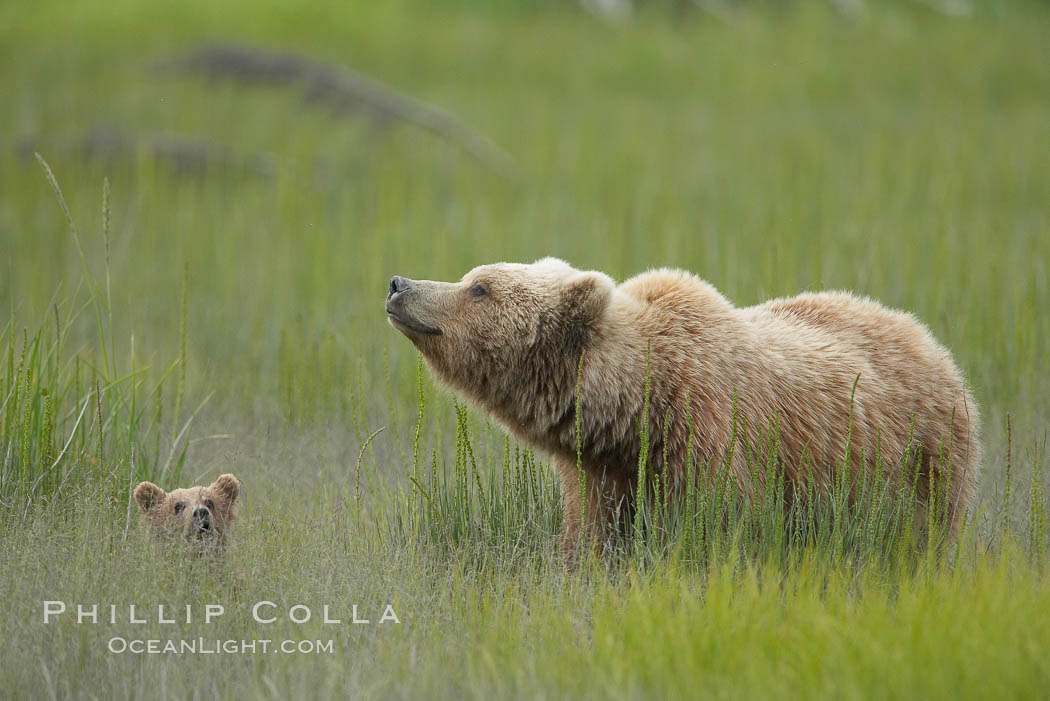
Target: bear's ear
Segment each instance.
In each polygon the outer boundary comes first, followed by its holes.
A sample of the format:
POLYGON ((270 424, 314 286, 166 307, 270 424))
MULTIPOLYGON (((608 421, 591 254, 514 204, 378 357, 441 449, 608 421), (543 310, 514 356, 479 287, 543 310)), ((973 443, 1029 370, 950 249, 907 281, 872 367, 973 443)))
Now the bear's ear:
POLYGON ((234 475, 226 473, 220 476, 209 488, 226 498, 228 504, 231 505, 235 502, 239 495, 240 485, 239 481, 234 475))
POLYGON ((147 513, 167 497, 165 491, 153 483, 146 481, 139 484, 136 488, 134 494, 136 500, 143 512, 147 513))
POLYGON ((603 273, 595 271, 578 272, 566 282, 564 302, 571 315, 581 322, 586 323, 593 321, 603 312, 608 305, 616 285, 611 278, 603 273))

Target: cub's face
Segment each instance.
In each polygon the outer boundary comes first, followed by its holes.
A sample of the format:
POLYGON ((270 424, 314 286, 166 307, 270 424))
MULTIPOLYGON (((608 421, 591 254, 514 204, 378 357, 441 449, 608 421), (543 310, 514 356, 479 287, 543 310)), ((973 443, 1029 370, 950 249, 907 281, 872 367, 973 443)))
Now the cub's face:
POLYGON ((518 389, 521 376, 534 373, 541 357, 551 354, 567 355, 575 368, 580 345, 608 303, 615 284, 602 273, 578 271, 559 259, 547 258, 532 264, 501 263, 476 267, 457 282, 414 280, 395 275, 391 280, 385 306, 390 324, 413 342, 442 380, 484 402, 499 402, 499 394, 518 389))
POLYGON ((239 495, 240 483, 232 474, 224 474, 210 485, 182 488, 167 492, 151 482, 142 482, 136 487, 134 496, 142 511, 143 522, 149 531, 156 537, 182 540, 202 549, 223 547, 236 515, 236 502, 239 495))

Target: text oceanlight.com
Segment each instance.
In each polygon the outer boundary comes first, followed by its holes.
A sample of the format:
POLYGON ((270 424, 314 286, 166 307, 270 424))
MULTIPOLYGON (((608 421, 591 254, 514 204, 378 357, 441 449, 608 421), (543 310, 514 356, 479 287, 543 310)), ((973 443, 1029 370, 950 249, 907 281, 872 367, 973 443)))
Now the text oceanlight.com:
POLYGON ((190 639, 129 639, 118 636, 109 639, 107 646, 109 651, 114 654, 265 654, 272 653, 295 654, 334 654, 334 640, 297 640, 287 639, 276 641, 268 639, 238 640, 230 639, 225 640, 200 638, 190 639))

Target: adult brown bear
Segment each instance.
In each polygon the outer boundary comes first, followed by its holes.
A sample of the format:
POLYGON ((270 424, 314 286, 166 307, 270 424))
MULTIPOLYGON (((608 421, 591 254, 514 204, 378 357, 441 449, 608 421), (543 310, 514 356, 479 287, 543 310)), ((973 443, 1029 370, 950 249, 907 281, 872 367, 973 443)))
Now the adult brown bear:
POLYGON ((686 450, 692 416, 694 462, 715 471, 727 457, 729 472, 741 493, 749 494, 756 474, 747 464, 747 450, 729 450, 734 440, 752 441, 775 420, 779 433, 778 458, 790 483, 813 479, 827 487, 847 455, 856 479, 876 474, 876 454, 883 456, 883 478, 898 485, 906 469, 904 455, 920 456, 917 497, 926 502, 930 483, 945 485, 951 527, 957 530, 974 492, 980 455, 978 409, 950 355, 913 316, 843 292, 807 294, 737 309, 711 285, 688 273, 664 268, 639 275, 618 286, 602 272, 578 271, 559 259, 547 258, 530 265, 502 263, 477 267, 455 283, 392 278, 385 306, 390 323, 413 342, 439 379, 489 412, 515 436, 551 455, 562 480, 566 505, 564 543, 571 553, 581 526, 581 491, 578 479, 576 394, 580 394, 579 436, 587 485, 585 514, 596 531, 614 531, 616 515, 629 512, 636 489, 647 372, 651 382, 649 462, 678 494, 686 478, 686 450), (802 475, 803 464, 815 476, 802 475))

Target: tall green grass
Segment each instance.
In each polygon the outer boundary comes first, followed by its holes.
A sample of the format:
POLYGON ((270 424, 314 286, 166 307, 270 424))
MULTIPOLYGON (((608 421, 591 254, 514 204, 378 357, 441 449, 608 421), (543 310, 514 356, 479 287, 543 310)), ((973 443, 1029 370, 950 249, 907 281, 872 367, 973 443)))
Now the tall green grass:
POLYGON ((36 157, 70 228, 69 232, 84 264, 82 282, 67 295, 57 289, 50 306, 52 316, 32 328, 20 325, 14 309, 0 336, 0 342, 6 349, 6 369, 0 376, 0 396, 4 397, 0 414, 0 449, 5 457, 0 475, 0 497, 9 508, 22 508, 25 515, 35 501, 45 501, 65 492, 76 493, 89 489, 122 500, 138 480, 179 481, 191 440, 190 430, 200 405, 187 418, 181 410, 185 392, 187 267, 183 283, 179 355, 171 364, 154 366, 136 356, 135 337, 130 338, 127 357, 118 360, 113 332, 112 282, 110 274, 109 181, 103 180, 102 196, 104 281, 95 281, 88 268, 87 255, 57 180, 43 157, 36 157), (93 316, 95 336, 83 346, 71 348, 71 331, 85 314, 93 316), (167 382, 171 394, 166 407, 164 387, 167 382), (170 437, 160 433, 170 425, 170 437))

